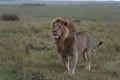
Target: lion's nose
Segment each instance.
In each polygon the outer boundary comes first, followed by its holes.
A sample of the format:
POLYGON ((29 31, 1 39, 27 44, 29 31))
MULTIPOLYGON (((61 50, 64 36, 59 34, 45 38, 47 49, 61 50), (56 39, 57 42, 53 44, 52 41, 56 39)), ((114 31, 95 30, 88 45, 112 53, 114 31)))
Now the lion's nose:
POLYGON ((53 31, 53 34, 56 35, 57 33, 57 31, 53 31))

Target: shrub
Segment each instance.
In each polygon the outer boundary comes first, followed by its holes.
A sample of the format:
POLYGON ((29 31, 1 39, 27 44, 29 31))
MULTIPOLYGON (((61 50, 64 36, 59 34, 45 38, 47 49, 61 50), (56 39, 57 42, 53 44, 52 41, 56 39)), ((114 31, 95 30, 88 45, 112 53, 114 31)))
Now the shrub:
POLYGON ((3 14, 0 19, 4 21, 18 21, 19 19, 19 17, 17 15, 13 14, 3 14))

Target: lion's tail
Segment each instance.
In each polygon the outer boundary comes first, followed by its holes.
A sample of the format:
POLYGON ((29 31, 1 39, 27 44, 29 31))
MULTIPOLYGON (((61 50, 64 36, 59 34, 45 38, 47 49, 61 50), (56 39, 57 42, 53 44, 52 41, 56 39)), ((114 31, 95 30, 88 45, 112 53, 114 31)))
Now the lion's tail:
POLYGON ((94 49, 93 47, 93 51, 96 51, 98 47, 102 45, 103 43, 103 41, 99 42, 99 43, 94 49))

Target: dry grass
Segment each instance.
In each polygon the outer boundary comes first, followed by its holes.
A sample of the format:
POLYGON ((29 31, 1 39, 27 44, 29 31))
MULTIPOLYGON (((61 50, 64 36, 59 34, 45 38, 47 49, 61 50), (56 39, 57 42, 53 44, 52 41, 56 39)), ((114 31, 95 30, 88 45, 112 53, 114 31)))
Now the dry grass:
POLYGON ((51 34, 51 30, 50 23, 51 19, 50 18, 46 19, 35 20, 31 18, 30 20, 23 19, 23 21, 18 21, 14 22, 8 21, 9 22, 0 21, 0 79, 3 80, 119 80, 120 76, 120 67, 119 69, 120 63, 120 35, 120 23, 116 21, 112 22, 106 21, 93 21, 87 20, 89 21, 74 22, 74 24, 78 30, 79 31, 83 31, 83 30, 91 32, 94 38, 94 42, 93 46, 95 47, 99 41, 103 41, 103 45, 95 52, 93 53, 92 58, 92 70, 90 71, 86 71, 82 68, 85 64, 82 58, 83 57, 80 57, 78 63, 75 75, 74 76, 66 75, 63 74, 65 70, 63 66, 59 56, 56 50, 56 47, 52 38, 51 34))

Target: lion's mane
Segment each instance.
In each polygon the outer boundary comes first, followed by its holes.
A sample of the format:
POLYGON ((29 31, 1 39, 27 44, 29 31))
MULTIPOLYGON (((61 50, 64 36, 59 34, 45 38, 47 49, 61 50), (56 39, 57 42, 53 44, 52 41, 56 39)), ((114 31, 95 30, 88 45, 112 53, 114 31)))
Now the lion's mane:
MULTIPOLYGON (((61 39, 56 40, 56 43, 58 48, 58 52, 64 54, 62 55, 67 55, 69 52, 69 55, 73 55, 71 54, 70 54, 73 50, 73 46, 75 42, 76 38, 76 32, 75 28, 69 20, 61 17, 57 17, 59 18, 55 18, 52 22, 52 26, 53 25, 58 22, 60 22, 64 24, 66 26, 63 26, 67 28, 68 29, 64 31, 70 31, 69 32, 66 38, 64 39, 62 36, 61 39)), ((63 36, 66 35, 67 32, 65 32, 63 35, 63 36)))

